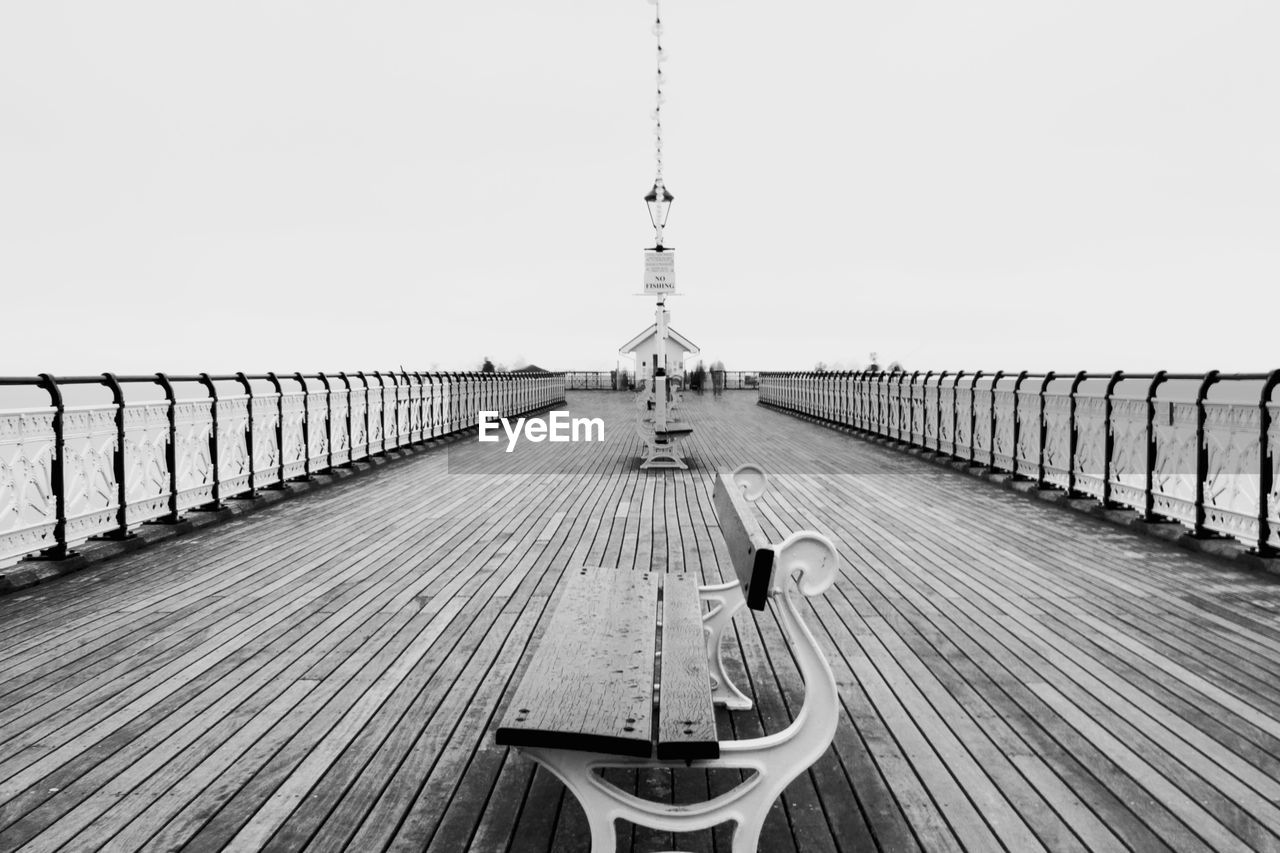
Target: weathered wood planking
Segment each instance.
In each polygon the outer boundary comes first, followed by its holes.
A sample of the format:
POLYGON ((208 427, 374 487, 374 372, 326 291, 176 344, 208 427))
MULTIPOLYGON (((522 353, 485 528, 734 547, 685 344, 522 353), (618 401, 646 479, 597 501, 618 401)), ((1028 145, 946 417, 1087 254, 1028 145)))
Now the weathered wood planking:
POLYGON ((502 745, 565 748, 649 757, 653 751, 654 664, 657 638, 655 628, 662 577, 654 572, 591 568, 571 569, 561 600, 497 732, 497 742, 502 745), (572 690, 564 688, 569 679, 575 683, 572 690))
POLYGON ((715 714, 709 690, 710 677, 703 631, 697 578, 687 573, 672 573, 665 576, 662 607, 662 647, 658 731, 656 754, 659 759, 715 758, 719 756, 715 714))

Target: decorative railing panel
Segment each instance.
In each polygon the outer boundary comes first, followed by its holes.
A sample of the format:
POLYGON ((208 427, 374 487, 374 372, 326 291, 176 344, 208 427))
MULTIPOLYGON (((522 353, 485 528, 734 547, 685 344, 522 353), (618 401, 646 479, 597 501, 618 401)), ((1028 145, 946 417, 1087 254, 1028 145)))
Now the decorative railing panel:
POLYGON ((174 411, 177 442, 175 446, 175 456, 177 488, 176 507, 178 511, 212 502, 214 486, 217 479, 212 458, 213 400, 194 401, 186 400, 176 402, 174 411))
POLYGON ((351 430, 349 459, 354 460, 366 457, 370 453, 368 434, 368 397, 366 389, 362 387, 353 387, 350 396, 350 422, 351 430))
POLYGON ((340 465, 348 463, 351 459, 350 412, 349 408, 350 396, 349 391, 335 389, 332 393, 330 399, 331 412, 329 421, 331 430, 332 456, 333 464, 340 465))
POLYGON ((956 400, 955 388, 951 385, 939 387, 937 401, 938 411, 936 415, 938 434, 937 449, 944 453, 952 454, 956 453, 956 439, 954 427, 956 400))
POLYGON ((373 454, 476 424, 476 406, 500 406, 508 416, 520 416, 565 400, 562 374, 400 374, 284 374, 170 377, 163 374, 129 377, 0 377, 0 392, 16 387, 47 392, 52 406, 0 409, 0 566, 37 551, 64 558, 72 546, 98 535, 123 536, 141 522, 176 520, 181 512, 198 507, 219 508, 225 500, 373 454), (88 388, 99 402, 69 405, 63 391, 88 388), (150 387, 144 399, 130 401, 125 388, 150 387))
POLYGON ((369 453, 379 452, 386 449, 385 438, 385 417, 384 396, 382 390, 375 384, 371 384, 366 396, 368 409, 367 413, 368 429, 367 447, 369 453))
POLYGON ((167 457, 169 437, 169 402, 125 406, 124 414, 125 424, 126 520, 129 525, 160 517, 170 513, 170 474, 167 457))
POLYGON ((420 442, 424 438, 422 412, 423 388, 421 384, 416 382, 406 388, 403 415, 408 426, 409 438, 410 443, 420 442))
POLYGON ((281 422, 280 434, 284 479, 291 479, 306 474, 306 448, 303 425, 306 418, 305 402, 306 394, 299 392, 287 392, 282 394, 279 402, 281 422))
POLYGON ((305 394, 305 417, 307 428, 307 470, 321 470, 328 467, 329 443, 329 405, 328 394, 323 391, 313 391, 305 394))
POLYGON ((272 484, 280 481, 280 451, 278 430, 280 423, 279 402, 275 395, 254 397, 251 404, 253 415, 252 451, 255 486, 260 487, 272 484))
POLYGON ((1133 508, 1145 519, 1163 517, 1183 523, 1197 536, 1223 534, 1263 551, 1280 547, 1280 403, 1271 400, 1280 387, 1280 369, 1267 374, 1144 375, 1078 373, 1068 388, 1049 389, 1059 376, 1019 374, 1015 385, 1009 374, 941 374, 858 372, 851 374, 761 373, 759 402, 789 411, 849 422, 857 429, 932 449, 1108 503, 1133 508))
POLYGON ((992 436, 991 452, 995 467, 1009 472, 1014 469, 1015 447, 1015 421, 1017 416, 1016 407, 1017 398, 1012 390, 996 390, 990 393, 994 408, 995 426, 992 436))
POLYGON ((923 446, 926 432, 925 423, 925 387, 914 383, 907 388, 910 402, 910 433, 912 443, 923 446))
POLYGON ((1070 483, 1072 426, 1070 397, 1062 395, 1046 395, 1044 402, 1045 435, 1044 458, 1044 476, 1047 483, 1062 489, 1067 489, 1070 483))
POLYGON ((1147 404, 1145 400, 1133 399, 1114 399, 1112 405, 1111 418, 1109 427, 1112 440, 1112 450, 1109 477, 1111 498, 1114 502, 1140 510, 1144 508, 1146 485, 1146 440, 1147 404))
POLYGON ((1036 392, 1018 391, 1016 401, 1016 418, 1018 425, 1017 443, 1014 470, 1016 474, 1030 478, 1039 477, 1041 448, 1040 421, 1041 396, 1036 392))
POLYGON ((1196 410, 1194 404, 1164 402, 1156 405, 1153 428, 1155 444, 1155 460, 1152 473, 1153 485, 1153 512, 1192 525, 1195 521, 1196 470, 1197 466, 1196 429, 1196 410))
POLYGON ((252 468, 248 439, 249 409, 250 400, 248 396, 236 396, 219 399, 217 403, 218 427, 218 475, 220 486, 220 497, 224 499, 249 491, 252 468))
POLYGON ((53 486, 53 466, 55 451, 54 420, 57 414, 51 408, 23 412, 0 412, 0 560, 54 546, 54 530, 57 522, 55 493, 53 486))
POLYGON ((922 388, 923 427, 922 446, 937 448, 939 440, 939 419, 940 413, 939 398, 940 388, 936 385, 927 385, 922 388))
MULTIPOLYGON (((66 538, 70 544, 113 530, 118 524, 119 494, 114 465, 118 442, 115 406, 92 406, 88 407, 67 408, 64 412, 65 463, 63 473, 66 496, 66 538)), ((5 509, 0 497, 0 513, 5 509)))
POLYGON ((992 418, 993 394, 990 389, 977 388, 972 391, 974 415, 974 421, 972 443, 975 459, 984 462, 988 460, 993 449, 992 418))
POLYGON ((384 445, 388 448, 393 448, 399 446, 400 422, 398 418, 399 408, 397 393, 397 387, 388 380, 383 380, 387 382, 382 392, 383 432, 386 440, 384 445))
POLYGON ((1073 463, 1074 480, 1076 488, 1080 493, 1102 499, 1106 464, 1106 401, 1100 397, 1079 397, 1076 404, 1076 457, 1073 463))
POLYGON ((973 393, 971 387, 960 387, 955 390, 955 424, 954 455, 964 459, 972 458, 974 450, 973 441, 973 393))
POLYGON ((1262 412, 1260 408, 1206 403, 1204 437, 1207 460, 1203 499, 1205 511, 1204 525, 1210 530, 1245 540, 1256 539, 1259 533, 1259 508, 1261 480, 1259 462, 1259 434, 1262 412))

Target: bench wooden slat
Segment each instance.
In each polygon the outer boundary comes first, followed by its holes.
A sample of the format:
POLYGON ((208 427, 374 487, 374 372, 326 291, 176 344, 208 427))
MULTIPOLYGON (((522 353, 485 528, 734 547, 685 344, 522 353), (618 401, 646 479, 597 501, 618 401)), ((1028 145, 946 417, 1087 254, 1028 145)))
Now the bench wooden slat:
POLYGON ((722 534, 727 544, 737 574, 745 595, 747 606, 756 610, 763 610, 767 600, 774 561, 774 551, 756 519, 750 503, 733 482, 731 473, 720 471, 717 475, 713 499, 722 534))
POLYGON ((658 736, 656 752, 659 759, 694 759, 717 758, 719 754, 715 714, 710 691, 710 676, 702 622, 702 612, 697 577, 686 572, 665 575, 663 593, 662 646, 658 736))
POLYGON ((569 569, 567 586, 533 658, 496 733, 497 744, 584 750, 642 757, 652 756, 654 660, 656 649, 656 624, 660 573, 597 568, 569 569))

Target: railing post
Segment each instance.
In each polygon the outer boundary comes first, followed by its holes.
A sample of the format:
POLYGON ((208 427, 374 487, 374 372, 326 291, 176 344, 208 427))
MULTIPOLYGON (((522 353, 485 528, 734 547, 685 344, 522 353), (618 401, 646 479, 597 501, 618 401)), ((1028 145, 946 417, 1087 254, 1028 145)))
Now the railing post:
POLYGON ((1258 535, 1256 546, 1257 552, 1263 556, 1272 556, 1276 549, 1268 543, 1272 533, 1268 509, 1269 495, 1275 486, 1270 458, 1276 449, 1269 447, 1269 433, 1271 422, 1269 403, 1271 395, 1280 384, 1280 370, 1273 370, 1267 377, 1260 395, 1260 414, 1259 451, 1258 456, 1259 478, 1258 535))
POLYGON ((1114 440, 1111 427, 1112 399, 1114 389, 1119 382, 1123 380, 1124 371, 1116 371, 1110 379, 1104 393, 1104 414, 1103 418, 1104 446, 1104 458, 1102 492, 1101 502, 1104 507, 1110 507, 1112 458, 1114 450, 1114 440))
POLYGON ((118 506, 117 513, 117 521, 118 529, 107 534, 103 538, 124 539, 129 537, 127 518, 127 477, 126 457, 125 400, 122 387, 114 374, 109 372, 103 374, 105 384, 111 391, 116 408, 115 419, 118 448, 113 460, 113 470, 116 481, 118 506))
POLYGON ((369 400, 369 383, 364 371, 362 370, 357 372, 357 376, 361 379, 362 383, 365 400, 364 411, 364 424, 365 456, 373 455, 371 453, 370 411, 372 407, 369 400))
POLYGON ((1218 381, 1219 371, 1211 370, 1205 375, 1197 392, 1196 403, 1196 465, 1194 525, 1192 535, 1196 537, 1204 537, 1208 533, 1205 528, 1206 512, 1204 504, 1204 488, 1208 465, 1208 449, 1205 442, 1206 413, 1204 404, 1210 387, 1218 381))
POLYGON ((351 382, 345 371, 340 371, 339 377, 344 383, 347 396, 347 431, 348 457, 343 467, 350 468, 354 467, 355 453, 354 407, 351 382))
POLYGON ((959 384, 965 373, 965 370, 958 370, 953 381, 952 394, 951 431, 951 442, 952 446, 950 455, 954 458, 958 458, 958 413, 959 409, 958 396, 958 390, 959 384))
POLYGON ((65 481, 66 448, 64 418, 65 406, 61 391, 53 375, 45 373, 40 375, 40 386, 50 394, 52 407, 55 409, 53 421, 54 443, 54 456, 51 460, 51 487, 54 493, 55 507, 54 546, 43 551, 44 556, 51 559, 63 559, 71 555, 67 545, 67 507, 65 481))
POLYGON ((874 402, 874 419, 872 423, 872 430, 873 434, 879 435, 884 421, 883 415, 884 401, 884 395, 881 391, 885 375, 883 371, 877 370, 874 375, 875 379, 874 402))
MULTIPOLYGON (((994 375, 991 386, 990 399, 990 429, 987 467, 995 470, 995 461, 996 427, 997 422, 996 413, 996 393, 998 384, 1005 375, 1003 370, 998 370, 994 375)), ((1015 424, 1016 422, 1016 411, 1015 413, 1015 424)))
POLYGON ((1043 488, 1045 484, 1045 451, 1047 440, 1046 397, 1048 387, 1056 378, 1056 372, 1050 369, 1043 378, 1038 394, 1038 453, 1036 483, 1038 488, 1043 488))
POLYGON ((159 520, 165 523, 174 523, 179 519, 178 506, 177 437, 176 414, 176 396, 171 383, 166 374, 157 372, 155 380, 164 390, 168 404, 169 441, 166 456, 169 472, 169 515, 159 520))
POLYGON ((426 422, 424 436, 429 439, 434 439, 436 435, 436 410, 438 395, 437 396, 435 374, 428 371, 425 375, 426 383, 424 390, 424 409, 427 413, 425 418, 426 422))
POLYGON ((1146 398, 1146 415, 1145 480, 1143 506, 1141 517, 1145 521, 1149 522, 1153 520, 1154 512, 1154 470, 1157 450, 1154 425, 1155 419, 1155 401, 1158 388, 1166 380, 1167 372, 1162 370, 1154 375, 1148 387, 1146 398))
POLYGON ((1075 491, 1075 485, 1076 479, 1075 466, 1078 444, 1078 434, 1076 414, 1077 410, 1077 392, 1087 375, 1085 371, 1078 371, 1069 390, 1068 407, 1068 465, 1066 493, 1070 497, 1075 491))
POLYGON ((413 374, 416 379, 418 386, 419 395, 418 408, 419 442, 425 442, 429 437, 429 433, 428 420, 426 412, 427 400, 427 391, 426 384, 422 372, 416 371, 413 374))
POLYGON ((277 418, 276 431, 279 477, 277 483, 273 487, 281 490, 285 489, 285 457, 284 434, 283 391, 278 378, 274 371, 267 374, 268 380, 272 383, 277 395, 277 418))
MULTIPOLYGON (((1011 474, 1015 480, 1018 476, 1017 470, 1018 466, 1019 442, 1021 435, 1019 409, 1019 397, 1020 387, 1027 377, 1028 371, 1022 370, 1015 379, 1012 402, 1013 402, 1012 414, 1013 424, 1011 454, 1011 474)), ((992 445, 994 459, 995 436, 993 428, 992 445)), ((995 390, 993 385, 993 410, 995 403, 995 390)))
POLYGON ((379 403, 379 412, 381 431, 381 446, 380 455, 385 455, 387 448, 387 423, 386 412, 385 383, 382 377, 382 372, 379 370, 373 372, 373 376, 378 379, 379 385, 378 391, 379 403))
POLYGON ((848 382, 848 396, 849 424, 852 429, 856 430, 860 429, 858 425, 859 403, 859 385, 862 374, 862 370, 856 370, 851 373, 848 382))
POLYGON ((333 416, 332 391, 331 385, 325 372, 321 371, 317 375, 325 390, 326 430, 327 470, 331 472, 334 467, 333 416))
POLYGON ((400 421, 400 410, 399 406, 401 385, 399 379, 394 371, 389 371, 388 375, 393 384, 394 397, 393 408, 393 423, 395 430, 395 448, 399 448, 402 444, 403 427, 400 421))
POLYGON ((303 480, 311 481, 310 444, 310 421, 309 388, 301 372, 295 372, 293 377, 300 385, 302 389, 302 445, 303 467, 303 480))
POLYGON ((985 371, 979 370, 974 374, 970 387, 970 396, 969 417, 970 421, 968 463, 976 464, 976 425, 977 421, 976 398, 976 386, 985 371))
MULTIPOLYGON (((921 446, 924 449, 928 449, 928 434, 929 414, 928 387, 933 374, 933 370, 928 370, 925 375, 921 387, 921 404, 920 408, 921 422, 920 426, 921 446)), ((937 426, 936 410, 934 423, 936 431, 937 426)), ((938 380, 941 382, 941 375, 938 380)))
MULTIPOLYGON (((920 371, 916 370, 911 374, 910 379, 907 403, 908 418, 907 429, 907 443, 914 446, 915 416, 916 412, 915 403, 915 392, 920 371)), ((921 405, 920 412, 922 420, 920 427, 920 433, 923 440, 924 426, 924 393, 922 389, 921 396, 921 405)))
POLYGON ((249 479, 249 487, 248 492, 237 497, 245 499, 253 499, 257 497, 257 476, 255 443, 254 416, 253 409, 254 397, 251 384, 244 372, 237 372, 236 378, 243 388, 248 398, 246 405, 247 417, 246 430, 246 446, 248 457, 249 479))
POLYGON ((219 442, 218 396, 215 384, 208 373, 200 373, 201 384, 205 386, 209 393, 211 402, 211 464, 213 471, 213 484, 211 509, 222 509, 224 505, 222 499, 219 442))

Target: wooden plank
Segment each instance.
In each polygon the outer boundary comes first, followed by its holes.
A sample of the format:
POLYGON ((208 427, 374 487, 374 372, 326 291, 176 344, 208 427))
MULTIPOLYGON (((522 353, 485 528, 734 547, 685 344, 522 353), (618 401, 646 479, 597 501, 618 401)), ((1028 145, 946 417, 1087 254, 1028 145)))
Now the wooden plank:
POLYGON ((715 758, 719 756, 715 714, 710 692, 710 679, 702 621, 697 579, 691 574, 666 574, 663 585, 661 665, 657 757, 663 759, 686 759, 715 758))
POLYGON ((714 495, 714 502, 722 533, 728 545, 733 564, 750 608, 762 611, 766 602, 772 575, 774 552, 755 518, 752 507, 740 490, 733 484, 731 472, 722 470, 717 473, 714 495))
POLYGON ((497 744, 514 746, 540 746, 648 757, 652 754, 654 660, 656 640, 655 625, 660 577, 657 573, 583 567, 569 572, 566 588, 542 640, 512 700, 510 709, 496 732, 497 744))

